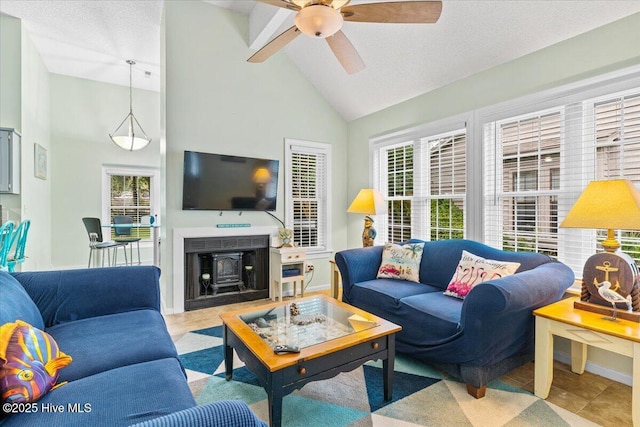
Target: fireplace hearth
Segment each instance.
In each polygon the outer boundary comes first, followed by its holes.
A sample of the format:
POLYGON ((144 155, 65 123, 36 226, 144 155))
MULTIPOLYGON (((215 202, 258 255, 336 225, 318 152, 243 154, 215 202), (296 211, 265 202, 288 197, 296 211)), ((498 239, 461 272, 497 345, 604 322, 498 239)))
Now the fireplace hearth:
POLYGON ((251 300, 264 299, 269 297, 268 278, 268 258, 269 236, 256 236, 216 237, 185 239, 185 311, 251 300))

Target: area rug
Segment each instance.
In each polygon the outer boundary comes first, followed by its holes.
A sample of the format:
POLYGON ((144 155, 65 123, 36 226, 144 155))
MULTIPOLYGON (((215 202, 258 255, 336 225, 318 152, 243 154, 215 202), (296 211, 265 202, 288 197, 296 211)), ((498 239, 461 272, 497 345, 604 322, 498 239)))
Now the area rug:
MULTIPOLYGON (((282 425, 288 427, 333 427, 348 426, 359 427, 480 426, 595 426, 597 425, 557 406, 538 398, 530 393, 497 380, 490 383, 485 397, 477 400, 468 395, 464 384, 446 376, 425 363, 397 354, 394 375, 393 399, 388 402, 383 401, 382 362, 370 362, 350 372, 340 374, 331 379, 310 383, 284 398, 282 425)), ((174 341, 187 372, 189 383, 198 405, 225 399, 239 399, 245 401, 261 420, 268 420, 267 395, 254 376, 236 356, 234 363, 233 381, 225 381, 222 326, 188 332, 174 341)))

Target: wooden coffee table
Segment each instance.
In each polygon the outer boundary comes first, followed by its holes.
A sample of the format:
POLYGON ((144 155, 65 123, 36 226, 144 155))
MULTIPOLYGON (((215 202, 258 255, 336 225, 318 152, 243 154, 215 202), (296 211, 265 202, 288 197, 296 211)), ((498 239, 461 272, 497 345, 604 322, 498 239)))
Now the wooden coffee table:
POLYGON ((257 378, 268 394, 270 427, 281 426, 283 397, 310 382, 331 378, 342 372, 350 371, 371 360, 383 359, 384 400, 391 401, 392 393, 395 350, 395 334, 401 327, 369 313, 324 295, 319 295, 220 314, 223 323, 226 379, 231 381, 233 372, 233 350, 257 378), (300 353, 275 354, 273 348, 277 343, 300 347, 300 353))

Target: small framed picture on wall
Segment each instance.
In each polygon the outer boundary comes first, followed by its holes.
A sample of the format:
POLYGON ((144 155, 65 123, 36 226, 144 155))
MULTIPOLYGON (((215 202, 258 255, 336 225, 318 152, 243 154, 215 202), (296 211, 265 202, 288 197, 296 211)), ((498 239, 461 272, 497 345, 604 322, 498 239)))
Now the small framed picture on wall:
POLYGON ((47 179, 47 150, 43 147, 37 143, 34 143, 34 173, 35 177, 45 180, 47 179))

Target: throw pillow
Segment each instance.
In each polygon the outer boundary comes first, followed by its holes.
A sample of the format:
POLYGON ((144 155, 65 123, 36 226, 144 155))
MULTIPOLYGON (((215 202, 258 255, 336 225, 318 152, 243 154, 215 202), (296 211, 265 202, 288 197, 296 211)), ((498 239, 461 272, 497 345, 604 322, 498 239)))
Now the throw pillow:
POLYGON ((521 263, 491 260, 480 257, 463 250, 461 259, 452 278, 445 291, 444 294, 458 298, 464 299, 474 286, 482 282, 507 276, 514 274, 519 267, 521 263))
POLYGON ((382 278, 401 279, 415 282, 419 282, 419 270, 424 246, 424 242, 420 243, 411 243, 403 245, 388 243, 385 244, 382 256, 382 262, 376 278, 382 278))
POLYGON ((53 337, 23 321, 18 320, 12 323, 6 323, 0 327, 0 399, 6 403, 22 403, 35 402, 54 387, 59 375, 59 370, 71 363, 71 357, 60 351, 53 337))

